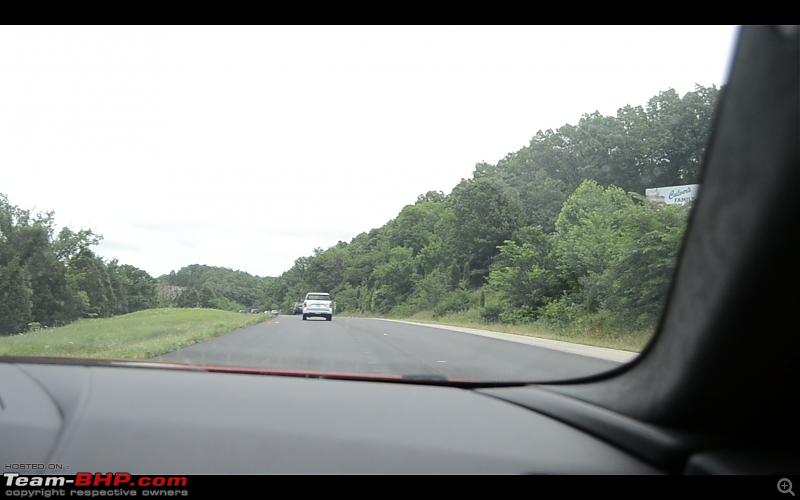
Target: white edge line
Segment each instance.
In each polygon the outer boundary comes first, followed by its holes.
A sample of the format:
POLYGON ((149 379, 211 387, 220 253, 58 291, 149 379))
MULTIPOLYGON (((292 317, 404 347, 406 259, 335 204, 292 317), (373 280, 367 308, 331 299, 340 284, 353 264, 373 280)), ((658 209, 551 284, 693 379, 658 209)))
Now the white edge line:
POLYGON ((396 322, 454 331, 525 344, 545 348, 624 363, 628 362, 637 357, 639 353, 567 342, 498 332, 446 325, 413 322, 380 318, 363 318, 396 322))

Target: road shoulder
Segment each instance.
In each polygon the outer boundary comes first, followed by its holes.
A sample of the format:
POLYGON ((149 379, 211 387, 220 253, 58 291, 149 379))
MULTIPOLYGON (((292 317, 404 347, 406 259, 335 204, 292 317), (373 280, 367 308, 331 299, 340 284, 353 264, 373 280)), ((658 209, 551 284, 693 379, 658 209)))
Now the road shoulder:
POLYGON ((390 321, 460 332, 519 343, 586 356, 624 363, 628 362, 637 357, 639 353, 614 349, 577 344, 554 340, 511 334, 447 325, 425 323, 379 318, 368 318, 383 321, 390 321))

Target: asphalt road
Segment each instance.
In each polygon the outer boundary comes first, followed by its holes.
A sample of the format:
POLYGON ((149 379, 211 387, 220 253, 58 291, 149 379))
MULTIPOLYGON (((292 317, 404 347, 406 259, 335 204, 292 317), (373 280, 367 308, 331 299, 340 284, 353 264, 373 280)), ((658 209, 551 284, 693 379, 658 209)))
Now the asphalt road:
POLYGON ((272 320, 154 358, 155 361, 296 371, 350 373, 373 375, 441 375, 451 380, 505 381, 544 381, 592 375, 614 368, 620 364, 616 361, 462 332, 419 325, 362 318, 335 317, 329 322, 317 317, 303 322, 301 316, 277 316, 272 320))

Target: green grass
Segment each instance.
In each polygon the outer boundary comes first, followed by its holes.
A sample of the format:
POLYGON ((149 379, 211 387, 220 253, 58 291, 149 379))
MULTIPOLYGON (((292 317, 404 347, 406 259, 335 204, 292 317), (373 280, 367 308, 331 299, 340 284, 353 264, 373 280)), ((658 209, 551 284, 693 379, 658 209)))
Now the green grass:
MULTIPOLYGON (((635 352, 641 352, 653 336, 653 331, 639 331, 623 332, 611 330, 604 325, 587 322, 563 328, 558 328, 538 322, 517 325, 497 323, 486 323, 480 315, 480 309, 474 308, 466 311, 455 313, 450 313, 435 319, 432 311, 422 311, 410 316, 403 316, 387 315, 386 319, 395 319, 422 323, 437 324, 470 328, 560 341, 635 352)), ((378 317, 373 315, 359 314, 353 314, 352 317, 378 317)), ((341 316, 350 316, 348 312, 341 316)))
POLYGON ((83 319, 62 327, 0 338, 0 356, 36 356, 139 360, 146 359, 219 336, 273 318, 264 314, 251 315, 213 309, 189 309, 167 308, 163 309, 151 309, 105 319, 83 319))

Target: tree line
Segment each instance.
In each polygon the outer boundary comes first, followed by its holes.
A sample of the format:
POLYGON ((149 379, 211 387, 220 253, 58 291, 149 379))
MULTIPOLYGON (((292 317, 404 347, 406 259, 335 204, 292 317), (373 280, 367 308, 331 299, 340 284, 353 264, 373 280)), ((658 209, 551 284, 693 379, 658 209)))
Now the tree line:
POLYGON ((165 293, 160 295, 162 305, 168 306, 213 308, 232 311, 257 309, 262 310, 274 309, 273 305, 269 300, 266 293, 267 285, 273 278, 253 276, 246 272, 225 268, 194 264, 160 277, 159 281, 162 286, 172 287, 180 292, 173 298, 168 298, 165 293))
POLYGON ((85 229, 75 232, 66 227, 55 233, 54 212, 34 214, 11 204, 6 195, 0 193, 0 334, 13 334, 44 326, 59 326, 81 318, 107 317, 153 307, 157 305, 156 282, 148 273, 131 265, 121 264, 115 259, 106 261, 89 248, 101 242, 102 236, 85 229))
POLYGON ((469 179, 464 179, 448 194, 430 190, 402 209, 396 218, 351 240, 297 259, 291 268, 275 279, 223 268, 193 264, 155 279, 141 269, 102 258, 89 249, 103 238, 91 231, 63 228, 55 235, 53 212, 34 215, 11 204, 5 195, 0 195, 0 334, 18 333, 37 326, 56 326, 81 318, 106 317, 158 306, 288 310, 309 291, 327 291, 337 300, 337 312, 408 315, 429 309, 435 316, 477 308, 485 321, 515 323, 541 320, 564 325, 597 315, 622 328, 652 328, 664 301, 690 207, 654 206, 641 196, 646 188, 696 182, 720 89, 698 86, 681 98, 672 88, 651 98, 645 106, 624 106, 613 117, 589 112, 576 124, 536 133, 528 145, 493 164, 479 163, 469 179))
POLYGON ((40 328, 61 326, 81 318, 104 318, 156 307, 203 307, 235 311, 245 309, 269 307, 265 286, 271 278, 259 278, 240 271, 199 265, 190 265, 156 279, 143 270, 127 264, 122 264, 116 259, 106 260, 90 249, 102 240, 102 236, 87 229, 76 231, 66 227, 56 233, 54 212, 34 214, 11 204, 6 195, 0 193, 0 335, 16 334, 40 328))
POLYGON ((696 182, 720 89, 698 86, 681 98, 673 89, 657 94, 644 106, 624 106, 612 117, 597 112, 584 115, 576 125, 565 125, 556 130, 539 131, 526 146, 493 164, 479 163, 470 179, 463 179, 449 194, 430 191, 402 209, 397 217, 381 227, 296 260, 293 267, 267 285, 270 299, 286 308, 310 290, 329 291, 336 299, 339 311, 406 315, 430 309, 436 315, 478 308, 485 321, 515 323, 542 320, 562 325, 597 315, 620 328, 652 328, 665 299, 690 206, 655 206, 642 196, 646 188, 696 182))

